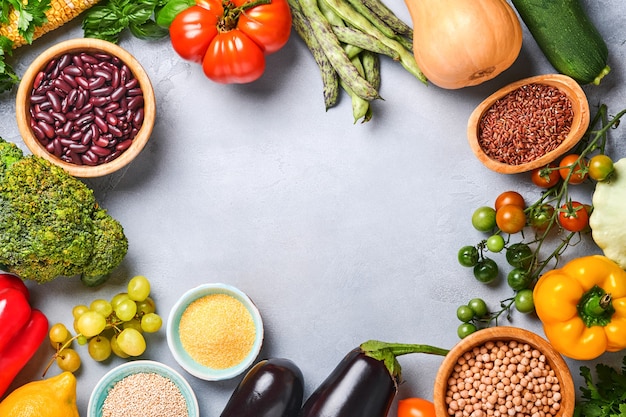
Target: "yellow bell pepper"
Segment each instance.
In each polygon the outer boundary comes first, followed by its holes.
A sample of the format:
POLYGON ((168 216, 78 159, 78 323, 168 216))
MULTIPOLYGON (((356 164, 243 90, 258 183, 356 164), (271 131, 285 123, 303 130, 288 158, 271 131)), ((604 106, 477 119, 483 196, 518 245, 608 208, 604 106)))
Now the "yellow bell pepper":
POLYGON ((615 262, 604 256, 594 255, 574 259, 561 268, 548 271, 538 281, 533 291, 533 297, 537 314, 542 322, 546 337, 557 351, 566 356, 578 360, 590 360, 596 358, 605 352, 619 351, 626 348, 626 272, 615 262))

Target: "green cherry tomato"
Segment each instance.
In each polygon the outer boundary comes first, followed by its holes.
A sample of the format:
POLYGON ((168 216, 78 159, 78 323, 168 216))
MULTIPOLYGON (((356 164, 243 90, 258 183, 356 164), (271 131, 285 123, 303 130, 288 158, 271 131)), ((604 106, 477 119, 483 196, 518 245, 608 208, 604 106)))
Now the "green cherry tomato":
POLYGON ((534 311, 535 309, 533 297, 533 291, 530 289, 524 289, 519 291, 518 291, 515 297, 514 304, 515 302, 515 308, 520 312, 525 314, 534 311))
POLYGON ((497 278, 499 271, 497 264, 495 261, 489 258, 484 258, 477 263, 474 267, 473 272, 476 279, 481 282, 487 284, 493 282, 497 278))
POLYGON ((478 249, 476 247, 467 245, 461 248, 458 253, 458 261, 462 266, 467 267, 473 267, 477 264, 479 257, 478 249))
POLYGON ((468 306, 471 308, 474 313, 476 317, 483 317, 487 315, 488 313, 488 308, 486 302, 481 298, 473 298, 468 302, 468 306))
POLYGON ((533 253, 531 248, 527 244, 521 243, 515 243, 508 248, 506 252, 506 258, 508 263, 515 268, 519 268, 528 269, 533 261, 533 253))
POLYGON ((515 268, 508 273, 507 278, 507 282, 510 288, 516 291, 522 290, 528 288, 531 283, 532 279, 530 274, 525 270, 521 268, 515 268))
POLYGON ((468 322, 472 320, 474 318, 475 314, 474 310, 472 310, 472 308, 467 305, 462 305, 457 308, 457 317, 460 321, 464 322, 468 322))
POLYGON ((478 231, 487 232, 495 228, 496 224, 496 212, 494 208, 486 206, 482 206, 475 210, 473 214, 471 219, 473 227, 478 231))
POLYGON ((554 207, 549 204, 543 204, 532 210, 529 214, 530 220, 530 225, 538 232, 544 232, 550 225, 553 220, 555 210, 554 207))
POLYGON ((477 331, 477 327, 474 324, 470 323, 461 323, 457 329, 457 333, 458 337, 462 339, 477 331))
POLYGON ((614 170, 614 165, 612 159, 608 156, 603 154, 599 154, 594 156, 590 159, 588 167, 589 171, 589 176, 593 179, 600 182, 607 180, 614 170))
POLYGON ((490 236, 486 241, 486 246, 489 251, 496 253, 501 252, 504 248, 505 244, 505 240, 504 239, 501 235, 497 234, 490 236))

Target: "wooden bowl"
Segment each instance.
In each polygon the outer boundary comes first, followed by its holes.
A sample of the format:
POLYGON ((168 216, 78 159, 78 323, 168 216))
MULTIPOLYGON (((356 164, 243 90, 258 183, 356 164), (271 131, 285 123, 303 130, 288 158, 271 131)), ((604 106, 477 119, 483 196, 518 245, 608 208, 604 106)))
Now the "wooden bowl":
POLYGON ((41 157, 63 168, 72 175, 78 177, 97 177, 109 174, 127 165, 141 152, 151 135, 154 124, 156 112, 156 103, 153 89, 150 79, 141 65, 132 55, 118 45, 103 40, 87 38, 79 38, 58 43, 45 51, 34 60, 24 74, 18 88, 16 100, 16 116, 19 130, 26 145, 33 154, 41 157), (130 70, 132 74, 137 80, 143 94, 143 121, 130 146, 116 158, 110 161, 96 165, 77 164, 63 160, 48 151, 35 135, 31 127, 31 94, 38 75, 52 60, 69 53, 81 53, 79 52, 95 53, 105 53, 111 56, 119 58, 130 70))
POLYGON ((558 74, 549 74, 526 78, 510 84, 500 89, 481 102, 472 113, 468 122, 467 134, 470 146, 477 158, 488 168, 494 171, 505 174, 512 174, 530 171, 547 165, 552 162, 571 149, 578 143, 585 133, 589 125, 590 117, 588 100, 580 85, 569 76, 558 74), (496 101, 521 87, 530 84, 542 84, 557 88, 568 97, 572 104, 573 118, 569 133, 559 146, 531 161, 519 164, 508 164, 490 157, 481 146, 479 139, 480 131, 480 123, 483 117, 496 101))
POLYGON ((468 336, 455 345, 445 357, 436 376, 434 388, 434 403, 437 417, 449 417, 448 408, 446 402, 446 394, 448 386, 448 381, 460 357, 465 353, 488 342, 504 341, 502 342, 518 341, 538 350, 545 355, 546 361, 554 371, 560 386, 560 409, 554 417, 572 417, 575 404, 575 388, 569 368, 560 354, 554 350, 548 342, 533 332, 519 328, 504 326, 497 326, 480 330, 468 336))

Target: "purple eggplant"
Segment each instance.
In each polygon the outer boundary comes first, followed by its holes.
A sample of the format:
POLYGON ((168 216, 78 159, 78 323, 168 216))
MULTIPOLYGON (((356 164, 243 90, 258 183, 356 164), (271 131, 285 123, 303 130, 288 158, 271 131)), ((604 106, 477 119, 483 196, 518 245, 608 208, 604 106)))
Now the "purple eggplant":
POLYGON ((220 417, 297 417, 299 411, 302 404, 304 392, 304 384, 302 372, 292 361, 282 358, 270 358, 259 362, 249 370, 234 391, 221 414, 220 417))
POLYGON ((401 378, 401 368, 395 356, 411 353, 426 353, 442 355, 446 355, 448 350, 426 345, 397 344, 374 341, 369 341, 350 351, 306 401, 298 417, 386 417, 397 392, 398 384, 401 378))

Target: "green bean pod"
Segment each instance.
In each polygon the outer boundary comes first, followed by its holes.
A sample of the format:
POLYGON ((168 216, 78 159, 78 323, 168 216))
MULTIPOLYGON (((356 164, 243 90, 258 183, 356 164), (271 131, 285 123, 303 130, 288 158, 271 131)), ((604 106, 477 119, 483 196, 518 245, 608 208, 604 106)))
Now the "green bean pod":
POLYGON ((380 0, 361 0, 365 7, 371 10, 375 15, 395 32, 400 35, 407 37, 411 41, 413 37, 413 32, 412 28, 399 18, 380 0))
POLYGON ((323 94, 326 111, 337 104, 340 87, 338 75, 331 64, 313 33, 308 21, 301 11, 300 6, 297 0, 288 0, 292 13, 293 26, 300 37, 305 43, 310 51, 319 68, 323 86, 323 94))
POLYGON ((299 0, 303 14, 308 20, 312 30, 333 67, 345 84, 357 95, 365 100, 369 101, 380 98, 377 90, 375 89, 363 78, 350 60, 333 31, 330 25, 318 7, 315 0, 299 0))
POLYGON ((399 60, 400 57, 397 51, 389 47, 381 42, 373 36, 348 26, 332 26, 333 31, 337 37, 341 42, 359 47, 361 49, 388 56, 394 60, 399 60))

